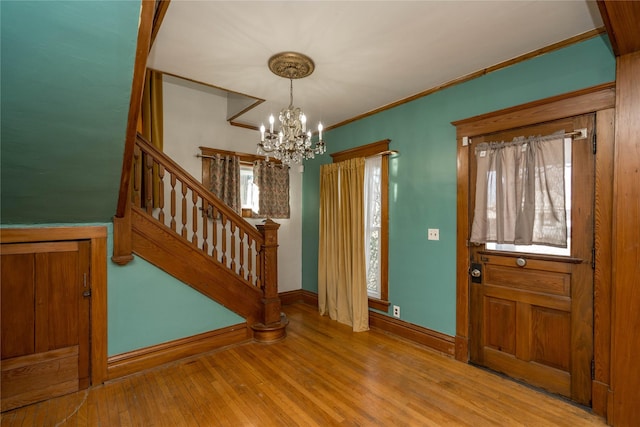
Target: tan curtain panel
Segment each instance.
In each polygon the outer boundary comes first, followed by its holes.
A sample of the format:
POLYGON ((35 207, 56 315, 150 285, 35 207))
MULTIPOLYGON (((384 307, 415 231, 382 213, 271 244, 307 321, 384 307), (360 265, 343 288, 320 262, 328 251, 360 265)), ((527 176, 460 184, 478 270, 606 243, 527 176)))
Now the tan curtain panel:
POLYGON ((240 191, 240 161, 238 156, 214 154, 210 160, 209 171, 209 190, 231 208, 239 213, 241 212, 240 191))
POLYGON ((489 242, 525 245, 538 244, 561 247, 567 247, 567 231, 564 171, 565 166, 564 151, 564 131, 544 137, 518 138, 511 142, 495 142, 479 144, 475 150, 477 166, 475 208, 470 241, 474 243, 484 243, 489 242))
MULTIPOLYGON (((145 76, 145 81, 138 124, 140 134, 155 147, 162 151, 163 149, 163 86, 162 73, 152 70, 147 69, 145 76)), ((158 200, 160 178, 159 178, 157 165, 153 165, 153 177, 152 192, 153 206, 158 207, 158 200)), ((146 170, 142 167, 145 163, 143 158, 140 158, 137 165, 133 165, 142 171, 142 179, 141 188, 143 192, 147 187, 144 181, 147 177, 146 170)), ((146 199, 146 195, 142 193, 141 197, 143 205, 146 199)))
POLYGON ((261 218, 290 218, 289 178, 289 166, 265 161, 255 161, 253 171, 254 181, 257 185, 260 193, 259 202, 259 213, 255 213, 251 216, 261 218))
POLYGON ((319 281, 319 307, 320 313, 340 322, 352 326, 354 332, 369 330, 368 303, 366 280, 364 239, 364 178, 365 162, 363 157, 334 164, 321 166, 319 263, 318 277, 319 281))

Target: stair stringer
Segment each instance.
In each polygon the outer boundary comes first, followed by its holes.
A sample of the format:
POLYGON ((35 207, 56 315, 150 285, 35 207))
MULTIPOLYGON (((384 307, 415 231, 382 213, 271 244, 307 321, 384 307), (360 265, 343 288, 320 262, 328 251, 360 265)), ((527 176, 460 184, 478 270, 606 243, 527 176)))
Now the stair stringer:
POLYGON ((165 226, 149 216, 139 208, 131 207, 132 223, 132 251, 137 255, 208 297, 246 319, 249 326, 259 321, 263 316, 262 293, 259 289, 244 282, 226 267, 165 226))

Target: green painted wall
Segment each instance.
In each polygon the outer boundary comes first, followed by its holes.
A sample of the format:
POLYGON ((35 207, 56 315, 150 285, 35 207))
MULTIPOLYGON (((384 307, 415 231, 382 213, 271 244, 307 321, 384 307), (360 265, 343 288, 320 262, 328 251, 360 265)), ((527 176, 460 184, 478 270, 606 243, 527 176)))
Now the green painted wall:
MULTIPOLYGON (((400 154, 390 159, 389 298, 392 304, 401 306, 401 319, 450 335, 455 335, 456 132, 450 122, 615 80, 615 61, 607 37, 597 37, 586 41, 483 76, 327 132, 325 139, 330 153, 389 138, 393 149, 399 150, 400 154), (427 228, 440 228, 440 241, 427 241, 427 228)), ((303 182, 303 288, 317 293, 317 264, 319 189, 319 166, 332 160, 326 155, 305 163, 303 182)))
MULTIPOLYGON (((134 260, 125 266, 119 266, 107 259, 108 287, 108 354, 113 355, 213 330, 240 323, 245 323, 245 319, 203 295, 144 260, 136 256, 134 260)), ((108 255, 112 254, 113 237, 112 224, 108 224, 108 255)))
POLYGON ((118 195, 141 2, 135 1, 20 1, 1 0, 0 4, 1 56, 1 203, 0 212, 2 224, 107 222, 114 215, 118 195))

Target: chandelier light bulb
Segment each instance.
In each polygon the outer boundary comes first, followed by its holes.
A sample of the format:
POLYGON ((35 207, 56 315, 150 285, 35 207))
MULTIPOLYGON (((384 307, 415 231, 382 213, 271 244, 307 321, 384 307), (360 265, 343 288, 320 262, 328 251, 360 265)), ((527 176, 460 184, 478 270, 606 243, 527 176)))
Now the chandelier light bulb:
POLYGON ((265 132, 266 129, 265 128, 264 124, 261 124, 260 128, 261 138, 261 142, 264 142, 265 132))

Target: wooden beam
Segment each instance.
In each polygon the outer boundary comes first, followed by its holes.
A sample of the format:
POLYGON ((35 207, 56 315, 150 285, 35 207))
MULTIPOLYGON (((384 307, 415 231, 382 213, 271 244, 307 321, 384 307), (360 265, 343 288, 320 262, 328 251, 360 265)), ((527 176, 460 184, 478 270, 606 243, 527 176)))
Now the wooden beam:
POLYGON ((635 52, 640 50, 640 1, 621 1, 599 0, 597 3, 615 55, 619 56, 635 52))
POLYGON ((119 195, 115 217, 124 217, 129 197, 130 182, 133 153, 136 139, 138 118, 144 85, 146 66, 150 45, 154 14, 155 0, 142 0, 141 9, 133 76, 131 94, 125 140, 119 195))
POLYGON ((640 418, 640 407, 637 403, 640 399, 640 365, 637 360, 637 356, 640 351, 640 342, 635 335, 635 331, 640 327, 640 293, 638 283, 640 272, 640 141, 640 88, 639 82, 640 70, 640 51, 618 57, 617 62, 617 81, 615 127, 615 144, 613 197, 612 294, 613 301, 612 316, 611 387, 613 394, 613 418, 608 419, 618 425, 634 425, 640 418))

